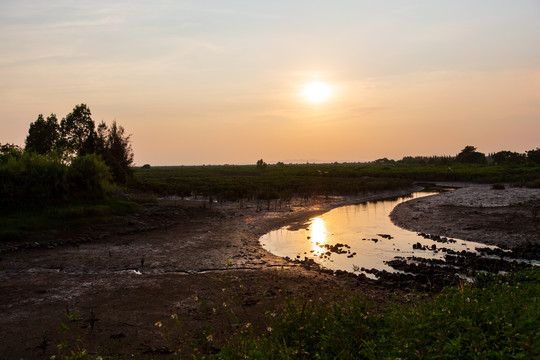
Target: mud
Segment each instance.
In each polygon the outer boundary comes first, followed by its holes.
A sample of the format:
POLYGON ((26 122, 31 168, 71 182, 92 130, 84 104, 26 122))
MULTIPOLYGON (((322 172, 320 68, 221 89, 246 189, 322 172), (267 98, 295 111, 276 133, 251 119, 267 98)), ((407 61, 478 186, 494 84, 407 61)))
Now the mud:
POLYGON ((443 237, 451 237, 505 247, 516 247, 528 242, 539 244, 540 240, 540 215, 534 215, 540 207, 540 189, 512 188, 507 187, 503 190, 494 190, 488 185, 477 185, 463 188, 433 196, 408 201, 398 205, 390 215, 392 220, 395 224, 408 230, 433 234, 443 237))
MULTIPOLYGON (((395 267, 402 267, 406 273, 378 273, 379 281, 341 271, 335 272, 322 269, 311 260, 303 261, 279 258, 263 250, 258 241, 263 234, 286 225, 297 227, 305 226, 307 220, 339 206, 404 194, 419 189, 406 189, 399 192, 386 192, 354 198, 321 198, 308 201, 298 200, 284 206, 274 203, 262 207, 254 203, 214 204, 178 201, 149 205, 142 214, 113 218, 91 226, 37 235, 22 242, 0 244, 1 329, 0 359, 46 359, 73 349, 84 349, 91 354, 117 354, 124 358, 152 359, 189 358, 194 350, 210 353, 219 351, 231 334, 251 326, 261 331, 266 329, 268 316, 273 316, 287 297, 293 295, 311 299, 358 294, 374 302, 377 310, 394 303, 406 303, 422 297, 425 291, 454 282, 453 277, 428 264, 412 259, 396 259, 395 267), (421 269, 414 277, 411 266, 421 269)), ((540 197, 539 192, 520 193, 520 200, 494 207, 462 202, 491 195, 490 190, 479 187, 457 193, 458 199, 446 194, 409 201, 397 207, 391 218, 400 226, 430 234, 474 240, 488 244, 505 244, 508 248, 529 245, 527 253, 537 252, 538 234, 533 223, 525 219, 531 203, 540 197), (501 218, 514 219, 499 226, 493 227, 501 218)), ((327 251, 344 251, 345 244, 327 251)), ((437 251, 444 246, 443 242, 435 242, 437 251)))
POLYGON ((307 298, 331 297, 347 289, 373 300, 380 307, 386 306, 394 294, 403 299, 408 299, 403 291, 386 288, 366 282, 360 285, 355 279, 337 277, 321 271, 310 270, 266 252, 259 244, 258 238, 269 231, 290 224, 297 226, 335 207, 368 200, 405 194, 416 189, 406 189, 401 191, 372 194, 356 198, 326 198, 306 200, 298 199, 289 204, 226 203, 222 204, 194 201, 171 201, 147 205, 141 214, 111 218, 84 228, 64 229, 36 235, 23 241, 0 244, 0 326, 3 330, 0 339, 0 359, 49 359, 51 355, 68 354, 71 349, 83 349, 92 354, 118 354, 123 358, 154 358, 158 353, 160 358, 175 357, 174 352, 180 350, 179 358, 189 358, 194 348, 206 352, 217 351, 232 333, 249 324, 264 329, 266 314, 277 310, 287 296, 296 295, 307 298), (205 340, 210 334, 212 341, 211 345, 205 340))

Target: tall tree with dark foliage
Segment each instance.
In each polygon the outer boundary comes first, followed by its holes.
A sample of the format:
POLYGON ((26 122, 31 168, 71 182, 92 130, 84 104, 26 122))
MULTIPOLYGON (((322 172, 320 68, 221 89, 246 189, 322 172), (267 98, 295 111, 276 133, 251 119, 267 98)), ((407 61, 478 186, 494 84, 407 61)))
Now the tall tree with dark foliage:
POLYGON ((60 128, 55 114, 52 114, 45 120, 42 114, 39 114, 37 119, 35 122, 31 123, 25 143, 25 151, 35 152, 39 154, 46 154, 52 151, 57 145, 60 134, 60 128))

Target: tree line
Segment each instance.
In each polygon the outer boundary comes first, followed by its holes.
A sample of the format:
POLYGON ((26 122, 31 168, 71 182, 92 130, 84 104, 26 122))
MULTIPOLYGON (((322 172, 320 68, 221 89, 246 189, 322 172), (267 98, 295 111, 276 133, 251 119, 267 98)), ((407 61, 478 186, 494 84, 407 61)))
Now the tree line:
POLYGON ((487 165, 523 165, 527 164, 534 165, 540 165, 540 148, 533 149, 522 153, 507 151, 498 151, 487 155, 477 151, 476 147, 469 145, 464 148, 455 156, 407 156, 398 161, 390 160, 386 158, 376 160, 373 162, 378 164, 391 163, 416 164, 449 165, 453 163, 487 165))
POLYGON ((130 135, 126 134, 124 128, 114 121, 110 127, 103 120, 97 127, 91 117, 91 112, 86 104, 75 105, 75 109, 59 122, 55 114, 52 114, 45 119, 41 113, 35 122, 31 123, 25 143, 25 151, 41 154, 55 154, 64 159, 70 159, 91 154, 99 155, 111 170, 114 180, 119 183, 125 183, 132 174, 130 166, 133 162, 133 153, 130 143, 130 135))
POLYGON ((46 118, 41 114, 30 125, 24 148, 11 144, 0 144, 0 200, 1 212, 6 212, 44 207, 69 202, 102 199, 112 192, 114 183, 126 183, 132 176, 133 153, 130 142, 130 135, 126 134, 125 129, 114 121, 110 127, 102 121, 97 127, 91 117, 91 112, 86 104, 79 104, 60 123, 54 113, 46 118))

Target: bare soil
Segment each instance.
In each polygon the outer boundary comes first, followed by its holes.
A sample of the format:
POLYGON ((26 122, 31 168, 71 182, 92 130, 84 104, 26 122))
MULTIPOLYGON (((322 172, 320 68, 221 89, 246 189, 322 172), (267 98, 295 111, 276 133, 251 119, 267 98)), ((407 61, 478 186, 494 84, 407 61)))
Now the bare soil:
POLYGON ((407 201, 396 206, 390 216, 395 224, 408 230, 422 232, 484 243, 509 248, 518 247, 528 242, 535 244, 540 244, 540 216, 537 212, 540 208, 540 189, 514 188, 508 188, 501 190, 495 190, 489 185, 475 185, 436 195, 407 201))
MULTIPOLYGON (((247 203, 215 204, 173 201, 146 206, 144 213, 110 219, 84 228, 39 234, 24 242, 0 244, 0 329, 0 359, 48 359, 72 349, 83 349, 92 354, 116 354, 123 358, 152 359, 189 358, 192 351, 214 352, 224 345, 231 334, 251 326, 262 331, 267 328, 266 318, 279 308, 288 296, 298 296, 307 300, 340 296, 362 295, 381 309, 391 304, 413 302, 423 296, 409 289, 398 289, 388 283, 345 275, 337 276, 274 256, 263 249, 258 240, 263 234, 286 225, 298 226, 311 218, 338 206, 405 194, 418 189, 405 189, 399 192, 386 192, 354 198, 337 197, 295 201, 287 206, 247 203)), ((409 229, 489 243, 538 241, 537 223, 525 217, 533 201, 540 199, 540 192, 526 190, 519 199, 489 207, 487 203, 468 203, 471 199, 492 198, 492 189, 474 187, 436 196, 409 201, 397 207, 391 218, 399 225, 409 229)), ((505 198, 514 199, 519 195, 508 188, 505 198)))

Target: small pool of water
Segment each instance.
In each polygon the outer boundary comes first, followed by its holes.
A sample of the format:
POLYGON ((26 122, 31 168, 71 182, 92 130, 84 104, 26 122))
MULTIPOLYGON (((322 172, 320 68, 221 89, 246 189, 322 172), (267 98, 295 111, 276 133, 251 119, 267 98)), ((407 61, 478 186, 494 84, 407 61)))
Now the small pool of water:
MULTIPOLYGON (((260 242, 265 249, 278 256, 302 260, 306 258, 312 259, 323 267, 333 270, 358 271, 362 268, 368 269, 385 270, 389 272, 397 272, 393 268, 385 263, 398 257, 406 258, 410 256, 433 259, 444 259, 445 253, 439 250, 443 248, 459 251, 465 250, 475 252, 476 247, 491 247, 484 244, 456 239, 442 242, 421 236, 416 233, 398 227, 391 222, 389 215, 395 206, 410 199, 438 194, 432 191, 414 193, 409 196, 395 199, 368 202, 356 205, 346 206, 334 209, 318 217, 310 219, 305 228, 297 230, 290 230, 287 226, 269 233, 260 238, 260 242)), ((374 277, 364 271, 359 271, 371 277, 374 277)))

